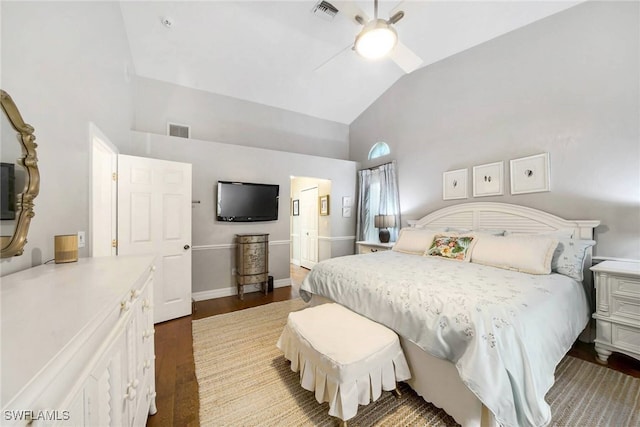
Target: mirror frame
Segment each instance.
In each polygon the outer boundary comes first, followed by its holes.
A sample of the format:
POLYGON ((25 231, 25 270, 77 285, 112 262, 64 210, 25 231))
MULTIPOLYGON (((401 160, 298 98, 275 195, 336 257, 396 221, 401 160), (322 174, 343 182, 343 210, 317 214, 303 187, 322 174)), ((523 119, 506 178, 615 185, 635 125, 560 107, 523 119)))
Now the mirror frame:
POLYGON ((0 258, 5 258, 22 255, 26 244, 28 231, 31 219, 35 214, 33 209, 34 205, 33 201, 39 193, 40 177, 37 162, 36 147, 34 129, 31 125, 25 123, 17 107, 8 93, 0 89, 0 100, 1 108, 19 137, 23 157, 15 160, 25 169, 25 185, 22 192, 16 196, 16 225, 13 236, 1 236, 0 258))

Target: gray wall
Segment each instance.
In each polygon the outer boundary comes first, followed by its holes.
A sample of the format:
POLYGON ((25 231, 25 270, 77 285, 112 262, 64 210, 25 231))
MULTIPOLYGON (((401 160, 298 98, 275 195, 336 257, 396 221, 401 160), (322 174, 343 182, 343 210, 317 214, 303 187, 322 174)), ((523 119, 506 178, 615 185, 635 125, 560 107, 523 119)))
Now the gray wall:
POLYGON ((167 121, 191 126, 191 136, 196 139, 227 143, 342 159, 348 159, 349 142, 348 125, 321 119, 277 108, 146 78, 137 77, 135 104, 136 121, 134 130, 166 135, 167 121))
MULTIPOLYGON (((118 145, 127 143, 133 120, 133 89, 126 70, 133 74, 131 56, 118 2, 2 2, 0 4, 1 26, 1 87, 12 96, 27 123, 34 125, 41 178, 40 194, 35 200, 35 216, 32 220, 24 255, 0 261, 0 274, 3 275, 37 265, 54 257, 54 235, 71 234, 81 230, 89 232, 89 122, 92 121, 118 145)), ((88 256, 87 247, 79 251, 81 256, 88 256)))
POLYGON ((569 219, 597 219, 603 222, 596 230, 596 255, 640 259, 640 112, 639 65, 640 43, 639 2, 587 2, 403 77, 350 125, 350 158, 368 167, 367 154, 373 143, 380 140, 388 142, 398 165, 402 220, 419 218, 431 211, 460 202, 489 201, 512 203, 538 208, 569 219), (469 167, 469 195, 473 165, 505 160, 505 195, 454 201, 442 201, 442 172, 469 167), (551 192, 510 196, 508 160, 549 151, 551 162, 551 192))
POLYGON ((189 163, 193 164, 193 199, 201 202, 193 205, 192 226, 192 238, 193 254, 192 265, 193 279, 192 286, 193 292, 206 292, 234 288, 231 269, 234 264, 234 234, 256 232, 270 234, 270 273, 275 280, 289 278, 290 246, 290 212, 291 176, 313 176, 331 181, 330 215, 327 219, 330 223, 323 229, 330 233, 327 237, 330 242, 329 257, 353 253, 354 239, 345 243, 344 238, 355 234, 354 218, 343 218, 340 214, 342 196, 355 196, 357 166, 355 162, 237 145, 191 139, 191 140, 147 133, 132 132, 132 145, 126 154, 189 163), (278 184, 280 188, 279 217, 277 221, 250 223, 237 223, 217 222, 215 212, 215 187, 218 180, 223 180, 278 184))

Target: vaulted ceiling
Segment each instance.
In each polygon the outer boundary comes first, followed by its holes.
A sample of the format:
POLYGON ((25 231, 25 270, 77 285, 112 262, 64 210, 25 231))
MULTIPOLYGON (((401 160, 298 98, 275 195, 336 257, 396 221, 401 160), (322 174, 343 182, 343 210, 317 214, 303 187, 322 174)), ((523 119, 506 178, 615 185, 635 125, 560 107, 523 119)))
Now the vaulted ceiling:
MULTIPOLYGON (((338 12, 332 19, 325 13, 314 11, 317 1, 120 1, 121 8, 137 75, 276 107, 346 124, 350 123, 405 73, 394 61, 387 59, 374 62, 361 58, 350 48, 361 27, 353 21, 353 11, 358 10, 373 18, 373 1, 332 1, 338 12)), ((405 12, 404 18, 395 25, 400 41, 421 59, 423 67, 575 5, 581 1, 396 1, 380 1, 378 17, 386 19, 399 9, 405 12)))

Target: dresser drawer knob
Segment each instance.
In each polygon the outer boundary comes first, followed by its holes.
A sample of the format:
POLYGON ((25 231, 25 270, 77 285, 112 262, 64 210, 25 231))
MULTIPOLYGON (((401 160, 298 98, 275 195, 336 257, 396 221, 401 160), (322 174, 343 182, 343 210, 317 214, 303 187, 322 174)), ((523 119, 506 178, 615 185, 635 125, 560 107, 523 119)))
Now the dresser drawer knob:
POLYGON ((127 388, 127 392, 124 397, 129 400, 132 401, 136 398, 136 395, 137 393, 135 388, 131 386, 130 386, 128 387, 127 388))
POLYGON ((121 302, 120 307, 122 312, 125 312, 129 310, 131 305, 130 301, 126 300, 122 301, 121 302))

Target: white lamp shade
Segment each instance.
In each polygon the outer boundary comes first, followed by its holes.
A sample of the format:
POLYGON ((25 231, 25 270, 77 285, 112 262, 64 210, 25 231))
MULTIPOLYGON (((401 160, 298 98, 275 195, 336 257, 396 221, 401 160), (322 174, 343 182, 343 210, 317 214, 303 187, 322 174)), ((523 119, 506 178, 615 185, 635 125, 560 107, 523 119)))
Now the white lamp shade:
POLYGON ((377 228, 384 228, 395 227, 395 216, 393 215, 376 215, 374 218, 374 226, 377 228))
POLYGON ((396 46, 398 39, 397 34, 394 28, 388 24, 385 20, 377 19, 366 24, 362 30, 357 36, 355 42, 355 49, 358 54, 369 59, 378 59, 385 56, 396 46))

